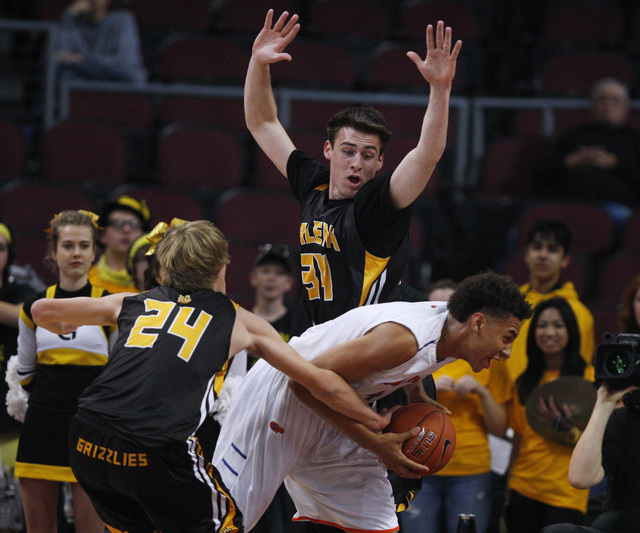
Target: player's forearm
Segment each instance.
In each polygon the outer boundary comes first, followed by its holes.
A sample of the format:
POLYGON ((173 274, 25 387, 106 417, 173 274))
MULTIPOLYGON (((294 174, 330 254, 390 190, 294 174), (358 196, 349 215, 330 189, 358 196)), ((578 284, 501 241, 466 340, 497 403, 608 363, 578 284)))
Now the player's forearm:
POLYGON ((413 203, 417 197, 421 194, 432 175, 436 165, 443 155, 446 144, 449 116, 449 97, 450 89, 432 89, 426 113, 423 120, 420 137, 417 146, 406 155, 392 175, 390 193, 393 204, 396 209, 402 209, 413 203))
POLYGON ((602 404, 596 403, 588 424, 574 449, 571 459, 568 478, 571 485, 580 489, 590 488, 600 482, 604 476, 604 471, 602 465, 602 442, 607 422, 613 409, 613 404, 606 403, 602 404))
POLYGON ((300 401, 306 405, 317 414, 365 449, 370 449, 375 447, 376 439, 376 434, 360 423, 332 409, 326 404, 315 397, 307 389, 297 382, 290 380, 289 386, 300 401))
POLYGON ((418 152, 426 165, 436 164, 442 156, 445 150, 449 123, 450 87, 433 87, 432 85, 429 97, 429 101, 422 125, 421 133, 417 148, 418 152))
POLYGON ((269 122, 273 123, 278 122, 277 112, 277 108, 271 84, 270 67, 268 64, 260 64, 253 56, 249 63, 245 81, 244 94, 244 100, 245 118, 248 129, 252 134, 262 126, 269 122))
POLYGON ((369 429, 373 431, 381 431, 387 424, 383 417, 374 411, 357 393, 346 381, 333 371, 323 369, 319 369, 319 378, 309 387, 309 391, 319 400, 332 409, 363 424, 369 429))

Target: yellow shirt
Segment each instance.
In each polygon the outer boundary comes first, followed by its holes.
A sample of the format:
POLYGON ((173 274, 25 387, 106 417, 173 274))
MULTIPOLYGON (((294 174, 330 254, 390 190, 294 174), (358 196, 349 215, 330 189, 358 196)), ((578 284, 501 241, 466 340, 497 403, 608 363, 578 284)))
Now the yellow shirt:
POLYGON ((103 288, 111 294, 117 293, 128 292, 138 293, 139 292, 132 278, 126 270, 114 270, 107 265, 104 255, 100 257, 97 263, 92 266, 88 273, 88 280, 92 285, 103 288))
MULTIPOLYGON (((583 358, 587 364, 591 364, 595 353, 595 343, 594 320, 590 311, 579 299, 574 286, 571 282, 567 282, 562 287, 545 294, 532 290, 530 284, 526 284, 520 287, 521 291, 525 294, 527 300, 534 309, 541 302, 557 297, 562 297, 568 302, 576 317, 581 336, 581 346, 580 351, 583 358)), ((511 355, 507 363, 512 378, 514 382, 527 367, 526 345, 530 322, 530 318, 522 322, 521 331, 512 346, 511 355)))
MULTIPOLYGON (((509 476, 509 487, 526 497, 552 506, 573 509, 586 513, 589 494, 589 489, 580 490, 570 486, 568 479, 568 473, 573 447, 553 442, 542 437, 532 429, 527 420, 525 407, 520 402, 516 391, 514 391, 509 413, 510 425, 520 437, 520 447, 518 456, 511 468, 509 476)), ((560 371, 547 371, 543 374, 540 385, 558 378, 560 371)), ((587 366, 584 373, 584 379, 592 381, 594 376, 594 367, 587 366)))
MULTIPOLYGON (((456 447, 453 455, 447 466, 435 475, 455 476, 474 475, 489 472, 491 467, 491 454, 488 442, 488 435, 483 419, 483 408, 481 400, 477 394, 471 393, 465 397, 461 397, 453 391, 437 391, 437 401, 449 408, 452 412, 451 418, 456 431, 456 447)), ((456 381, 466 375, 471 375, 482 385, 488 389, 498 404, 505 404, 512 398, 513 386, 505 361, 492 361, 489 369, 485 369, 478 373, 474 373, 468 363, 462 360, 458 360, 446 365, 433 374, 435 380, 443 376, 450 376, 456 381)))

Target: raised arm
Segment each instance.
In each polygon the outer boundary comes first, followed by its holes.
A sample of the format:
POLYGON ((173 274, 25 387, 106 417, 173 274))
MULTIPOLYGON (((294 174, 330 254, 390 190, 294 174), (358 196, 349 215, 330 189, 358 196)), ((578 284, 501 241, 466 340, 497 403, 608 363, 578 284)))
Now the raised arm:
POLYGON ((393 173, 390 184, 390 193, 393 204, 399 210, 413 203, 423 190, 432 174, 445 149, 449 117, 449 106, 451 87, 455 73, 457 59, 462 43, 459 39, 452 48, 452 31, 450 27, 445 28, 443 21, 438 21, 435 40, 433 26, 428 24, 426 33, 427 55, 423 61, 417 53, 410 51, 407 55, 414 63, 423 77, 430 85, 429 101, 423 121, 418 145, 408 153, 393 173))
POLYGON ((230 351, 230 356, 244 348, 263 358, 270 364, 306 388, 313 396, 333 409, 360 422, 373 431, 379 431, 385 427, 388 421, 371 409, 348 383, 334 372, 316 366, 303 358, 289 345, 285 343, 273 327, 266 321, 240 307, 236 316, 230 351))
POLYGON ((614 393, 609 391, 607 385, 603 383, 598 389, 597 400, 588 423, 573 451, 569 468, 568 478, 571 485, 579 489, 586 489, 596 485, 604 478, 605 473, 602 464, 602 444, 607 423, 611 414, 615 408, 617 402, 628 392, 637 387, 631 387, 614 393))
POLYGON ((264 26, 254 42, 244 87, 244 103, 246 124, 253 137, 264 152, 285 177, 287 160, 295 147, 284 128, 278 119, 276 103, 271 85, 270 64, 285 60, 290 62, 291 56, 283 50, 295 37, 299 30, 298 15, 294 14, 287 20, 289 13, 285 11, 273 25, 274 10, 270 9, 267 14, 264 26))
POLYGON ((122 302, 125 297, 135 295, 131 293, 119 293, 99 298, 83 297, 67 298, 63 299, 43 298, 36 301, 31 308, 32 317, 36 324, 57 334, 68 334, 83 325, 117 325, 117 319, 122 307, 122 302))

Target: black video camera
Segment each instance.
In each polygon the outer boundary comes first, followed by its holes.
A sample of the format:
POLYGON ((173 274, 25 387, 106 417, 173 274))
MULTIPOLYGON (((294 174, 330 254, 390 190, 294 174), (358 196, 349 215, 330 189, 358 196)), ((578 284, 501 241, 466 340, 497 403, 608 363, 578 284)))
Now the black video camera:
POLYGON ((618 391, 632 385, 640 386, 640 335, 623 333, 616 336, 606 333, 604 342, 597 347, 594 365, 596 386, 599 386, 602 382, 606 383, 611 391, 618 391))

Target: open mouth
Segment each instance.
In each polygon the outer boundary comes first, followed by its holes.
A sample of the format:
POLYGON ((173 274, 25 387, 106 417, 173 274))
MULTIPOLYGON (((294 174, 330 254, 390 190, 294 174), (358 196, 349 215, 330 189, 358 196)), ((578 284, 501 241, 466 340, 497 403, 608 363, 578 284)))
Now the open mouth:
POLYGON ((348 178, 351 183, 356 185, 360 183, 360 179, 358 176, 352 175, 348 178))

